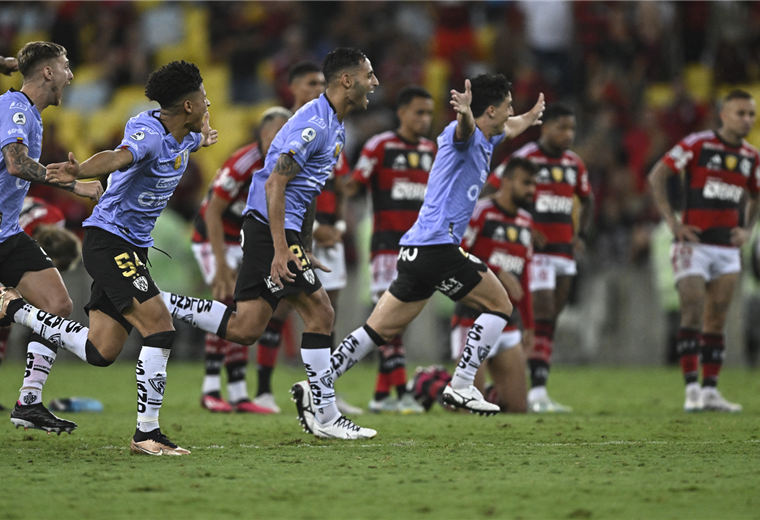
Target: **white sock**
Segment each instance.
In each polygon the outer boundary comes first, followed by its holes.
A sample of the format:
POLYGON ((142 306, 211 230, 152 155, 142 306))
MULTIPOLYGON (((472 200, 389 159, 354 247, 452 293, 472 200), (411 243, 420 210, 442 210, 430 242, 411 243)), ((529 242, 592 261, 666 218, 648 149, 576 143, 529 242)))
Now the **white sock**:
POLYGON ((229 402, 235 404, 243 400, 248 400, 249 398, 247 389, 247 385, 245 380, 241 380, 232 383, 228 383, 227 387, 228 393, 228 398, 229 402))
POLYGON ((476 320, 468 332, 463 352, 451 381, 452 388, 457 389, 465 388, 473 384, 476 373, 481 364, 486 358, 491 348, 497 341, 507 323, 505 319, 494 314, 482 313, 476 320))
POLYGON ((548 395, 547 390, 545 386, 537 386, 530 389, 527 396, 528 401, 533 401, 542 398, 546 397, 548 395))
POLYGON ((330 348, 319 348, 315 349, 301 348, 301 354, 310 385, 316 410, 316 420, 322 424, 328 424, 341 416, 335 403, 335 393, 333 383, 333 372, 330 366, 330 348))
POLYGON ((354 365, 373 349, 379 346, 370 336, 364 327, 360 327, 347 336, 335 350, 332 354, 330 360, 330 364, 334 373, 335 380, 339 377, 354 365))
POLYGON ((202 391, 203 394, 207 394, 213 392, 221 392, 221 375, 206 375, 203 380, 202 391))
POLYGON ((59 317, 41 310, 27 303, 18 310, 14 316, 14 322, 25 325, 48 341, 60 348, 68 350, 87 363, 87 359, 85 347, 90 329, 77 322, 59 317))
POLYGON ((43 344, 36 341, 30 341, 27 350, 27 363, 20 395, 19 400, 22 404, 27 405, 36 404, 41 402, 41 393, 55 359, 57 355, 43 344))
POLYGON ((217 333, 228 308, 225 304, 212 300, 206 300, 179 295, 162 291, 161 296, 172 316, 177 318, 197 328, 213 334, 217 333))
POLYGON ((149 432, 159 427, 158 418, 163 399, 166 382, 166 367, 171 350, 167 349, 143 346, 137 362, 136 373, 138 400, 137 428, 143 432, 149 432))

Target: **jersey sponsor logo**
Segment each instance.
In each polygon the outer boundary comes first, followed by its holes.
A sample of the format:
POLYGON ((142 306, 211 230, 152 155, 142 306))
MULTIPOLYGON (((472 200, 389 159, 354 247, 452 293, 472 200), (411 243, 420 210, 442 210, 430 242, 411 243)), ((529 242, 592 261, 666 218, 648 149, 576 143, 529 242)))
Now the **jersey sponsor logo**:
POLYGON ((472 185, 467 191, 467 195, 468 199, 472 201, 476 201, 480 193, 481 187, 480 185, 472 185))
POLYGON ((706 167, 712 170, 720 170, 723 166, 723 162, 721 156, 718 154, 713 154, 707 162, 706 167))
POLYGON ((145 276, 139 276, 133 280, 133 285, 139 290, 143 292, 147 292, 148 288, 148 282, 145 276))
POLYGON ((743 188, 739 186, 728 184, 723 182, 719 179, 713 178, 708 178, 703 189, 703 196, 705 199, 722 200, 726 200, 738 203, 743 193, 743 188))
POLYGON ((499 251, 494 251, 489 258, 487 263, 498 267, 503 270, 521 275, 523 271, 525 263, 525 259, 499 251))
POLYGON ((540 213, 564 213, 568 214, 572 213, 573 203, 573 199, 569 197, 564 197, 546 193, 542 193, 536 198, 535 207, 536 211, 540 213))
POLYGON ((25 125, 26 123, 26 117, 23 113, 19 112, 16 112, 12 117, 13 124, 14 123, 20 125, 25 125))
POLYGON ((447 296, 451 296, 455 295, 458 291, 462 289, 463 284, 453 277, 447 279, 440 282, 435 288, 442 293, 447 296))
POLYGON ((28 106, 25 104, 21 102, 17 101, 13 101, 10 105, 9 108, 10 110, 19 109, 24 111, 28 111, 28 106))
POLYGON ((264 281, 267 287, 270 291, 271 293, 275 293, 283 289, 273 282, 271 276, 266 276, 265 278, 264 276, 264 281))
POLYGON ((156 184, 156 188, 161 189, 170 188, 174 188, 180 183, 182 176, 178 175, 173 177, 167 178, 160 178, 156 184))
POLYGON ((30 181, 28 181, 18 178, 16 178, 15 185, 18 190, 25 189, 30 185, 30 181))
POLYGON ((315 115, 311 117, 308 121, 309 123, 313 123, 320 128, 325 129, 327 126, 326 122, 321 118, 320 117, 315 115))
POLYGON ((27 135, 26 134, 25 130, 22 128, 12 128, 7 131, 7 135, 19 134, 23 136, 27 135))
POLYGON ((668 152, 669 156, 678 170, 682 170, 688 163, 693 157, 693 152, 684 150, 680 145, 677 145, 668 152))
POLYGON ((130 135, 130 138, 136 141, 141 141, 145 138, 145 134, 143 131, 139 131, 135 133, 130 135))
POLYGON ((399 253, 398 260, 412 262, 417 258, 418 252, 418 248, 412 248, 402 247, 399 253))
POLYGON ((310 127, 307 127, 302 131, 301 136, 302 140, 308 143, 314 140, 317 134, 316 130, 310 127))
POLYGON ((138 196, 138 202, 141 206, 151 208, 160 208, 166 206, 170 197, 172 193, 168 194, 157 195, 151 192, 146 191, 142 193, 138 196))
POLYGON ((427 187, 427 184, 423 183, 417 183, 404 180, 396 180, 391 190, 391 200, 416 200, 420 201, 424 200, 427 187))

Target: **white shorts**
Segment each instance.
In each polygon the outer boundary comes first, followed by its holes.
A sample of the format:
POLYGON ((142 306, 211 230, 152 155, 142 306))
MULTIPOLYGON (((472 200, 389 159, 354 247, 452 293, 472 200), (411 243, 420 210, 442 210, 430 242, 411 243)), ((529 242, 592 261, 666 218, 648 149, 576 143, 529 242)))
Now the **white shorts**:
POLYGON ((331 269, 331 273, 319 270, 318 277, 326 291, 338 290, 346 287, 347 279, 344 246, 343 242, 339 242, 328 248, 320 247, 315 244, 313 248, 314 255, 322 264, 331 269))
MULTIPOLYGON (((192 243, 191 247, 202 273, 205 283, 210 286, 216 273, 216 260, 213 254, 211 245, 208 241, 201 243, 192 243)), ((241 264, 242 264, 243 252, 241 245, 237 244, 225 244, 225 257, 227 265, 238 272, 241 264)))
POLYGON ((577 272, 576 260, 560 256, 543 254, 534 254, 530 266, 530 277, 529 290, 533 292, 541 290, 554 290, 556 287, 556 278, 559 276, 575 276, 577 272))
MULTIPOLYGON (((497 354, 502 351, 510 350, 521 343, 522 335, 520 330, 511 330, 513 331, 502 332, 498 339, 489 352, 487 359, 493 358, 497 354)), ((461 357, 470 327, 460 326, 451 329, 451 354, 453 360, 458 361, 461 357)))
POLYGON ((377 304, 383 292, 387 291, 391 284, 397 276, 397 262, 398 254, 378 254, 373 259, 371 264, 372 276, 370 287, 372 302, 377 304))
POLYGON ((671 245, 670 255, 675 281, 691 276, 699 276, 708 282, 726 274, 737 273, 741 271, 741 263, 740 250, 736 247, 684 242, 676 242, 671 245))

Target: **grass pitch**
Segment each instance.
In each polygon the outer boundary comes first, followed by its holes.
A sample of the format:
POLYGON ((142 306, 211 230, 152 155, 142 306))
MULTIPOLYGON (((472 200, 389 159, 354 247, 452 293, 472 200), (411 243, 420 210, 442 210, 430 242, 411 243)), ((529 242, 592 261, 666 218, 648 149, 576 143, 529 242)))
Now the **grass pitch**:
MULTIPOLYGON (((213 415, 198 406, 202 369, 200 364, 170 363, 166 398, 161 414, 162 431, 193 454, 183 457, 132 456, 127 449, 135 421, 134 365, 124 362, 101 370, 78 363, 58 363, 46 387, 44 399, 82 395, 100 398, 106 406, 102 414, 64 414, 80 426, 71 436, 13 429, 6 411, 0 425, 1 518, 110 519, 463 519, 486 518, 533 519, 653 519, 732 519, 760 517, 760 380, 749 370, 724 370, 720 385, 725 396, 746 406, 743 414, 684 414, 682 380, 676 369, 555 368, 551 380, 551 395, 576 410, 573 414, 481 417, 447 412, 439 408, 420 416, 362 415, 358 423, 378 430, 378 437, 369 441, 318 440, 300 431, 287 391, 291 383, 303 378, 303 370, 279 366, 275 374, 275 394, 284 412, 280 416, 213 415)), ((375 366, 361 363, 338 382, 338 389, 349 402, 367 404, 373 387, 375 366)), ((23 369, 21 364, 7 364, 0 371, 0 401, 8 407, 16 397, 23 369)))

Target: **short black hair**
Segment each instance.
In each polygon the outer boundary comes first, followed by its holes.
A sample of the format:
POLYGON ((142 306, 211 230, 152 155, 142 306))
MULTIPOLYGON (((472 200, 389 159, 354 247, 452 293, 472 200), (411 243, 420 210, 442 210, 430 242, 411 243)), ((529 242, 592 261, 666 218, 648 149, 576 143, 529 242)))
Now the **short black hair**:
POLYGON ((287 80, 289 86, 297 79, 308 74, 322 72, 322 70, 318 64, 314 62, 308 61, 302 61, 292 66, 289 71, 287 80))
POLYGON ((41 41, 36 41, 25 44, 19 51, 16 57, 19 70, 22 76, 26 77, 34 72, 39 64, 44 61, 66 55, 67 51, 64 47, 56 43, 41 41))
POLYGON ((423 87, 416 85, 413 85, 402 88, 397 95, 396 104, 397 108, 400 108, 409 104, 414 100, 412 99, 419 97, 419 98, 432 99, 432 95, 423 87))
POLYGON ((506 165, 501 178, 512 178, 515 170, 519 168, 524 170, 534 176, 538 173, 538 166, 532 161, 523 157, 512 157, 506 165))
POLYGON ((53 225, 39 224, 33 233, 33 237, 53 262, 56 268, 60 271, 68 271, 74 267, 81 257, 81 243, 78 237, 73 233, 67 229, 53 225))
POLYGON ((540 120, 544 123, 563 117, 567 117, 575 115, 573 110, 568 106, 563 104, 557 103, 558 104, 553 104, 546 107, 540 120))
POLYGON ((512 85, 503 74, 481 74, 474 78, 470 79, 472 96, 471 109, 474 118, 480 117, 490 105, 496 106, 501 104, 512 91, 512 85))
POLYGON ((742 89, 733 89, 723 99, 724 103, 730 101, 734 99, 743 99, 750 100, 754 97, 748 92, 742 89))
POLYGON ((322 71, 325 77, 326 82, 329 83, 347 69, 352 69, 357 67, 368 58, 361 50, 354 48, 344 48, 338 48, 328 53, 323 62, 322 71))
POLYGON ((161 108, 169 108, 179 103, 183 97, 199 90, 203 81, 199 69, 195 64, 186 62, 182 61, 174 61, 167 64, 150 74, 145 87, 145 94, 148 99, 158 102, 161 108))

